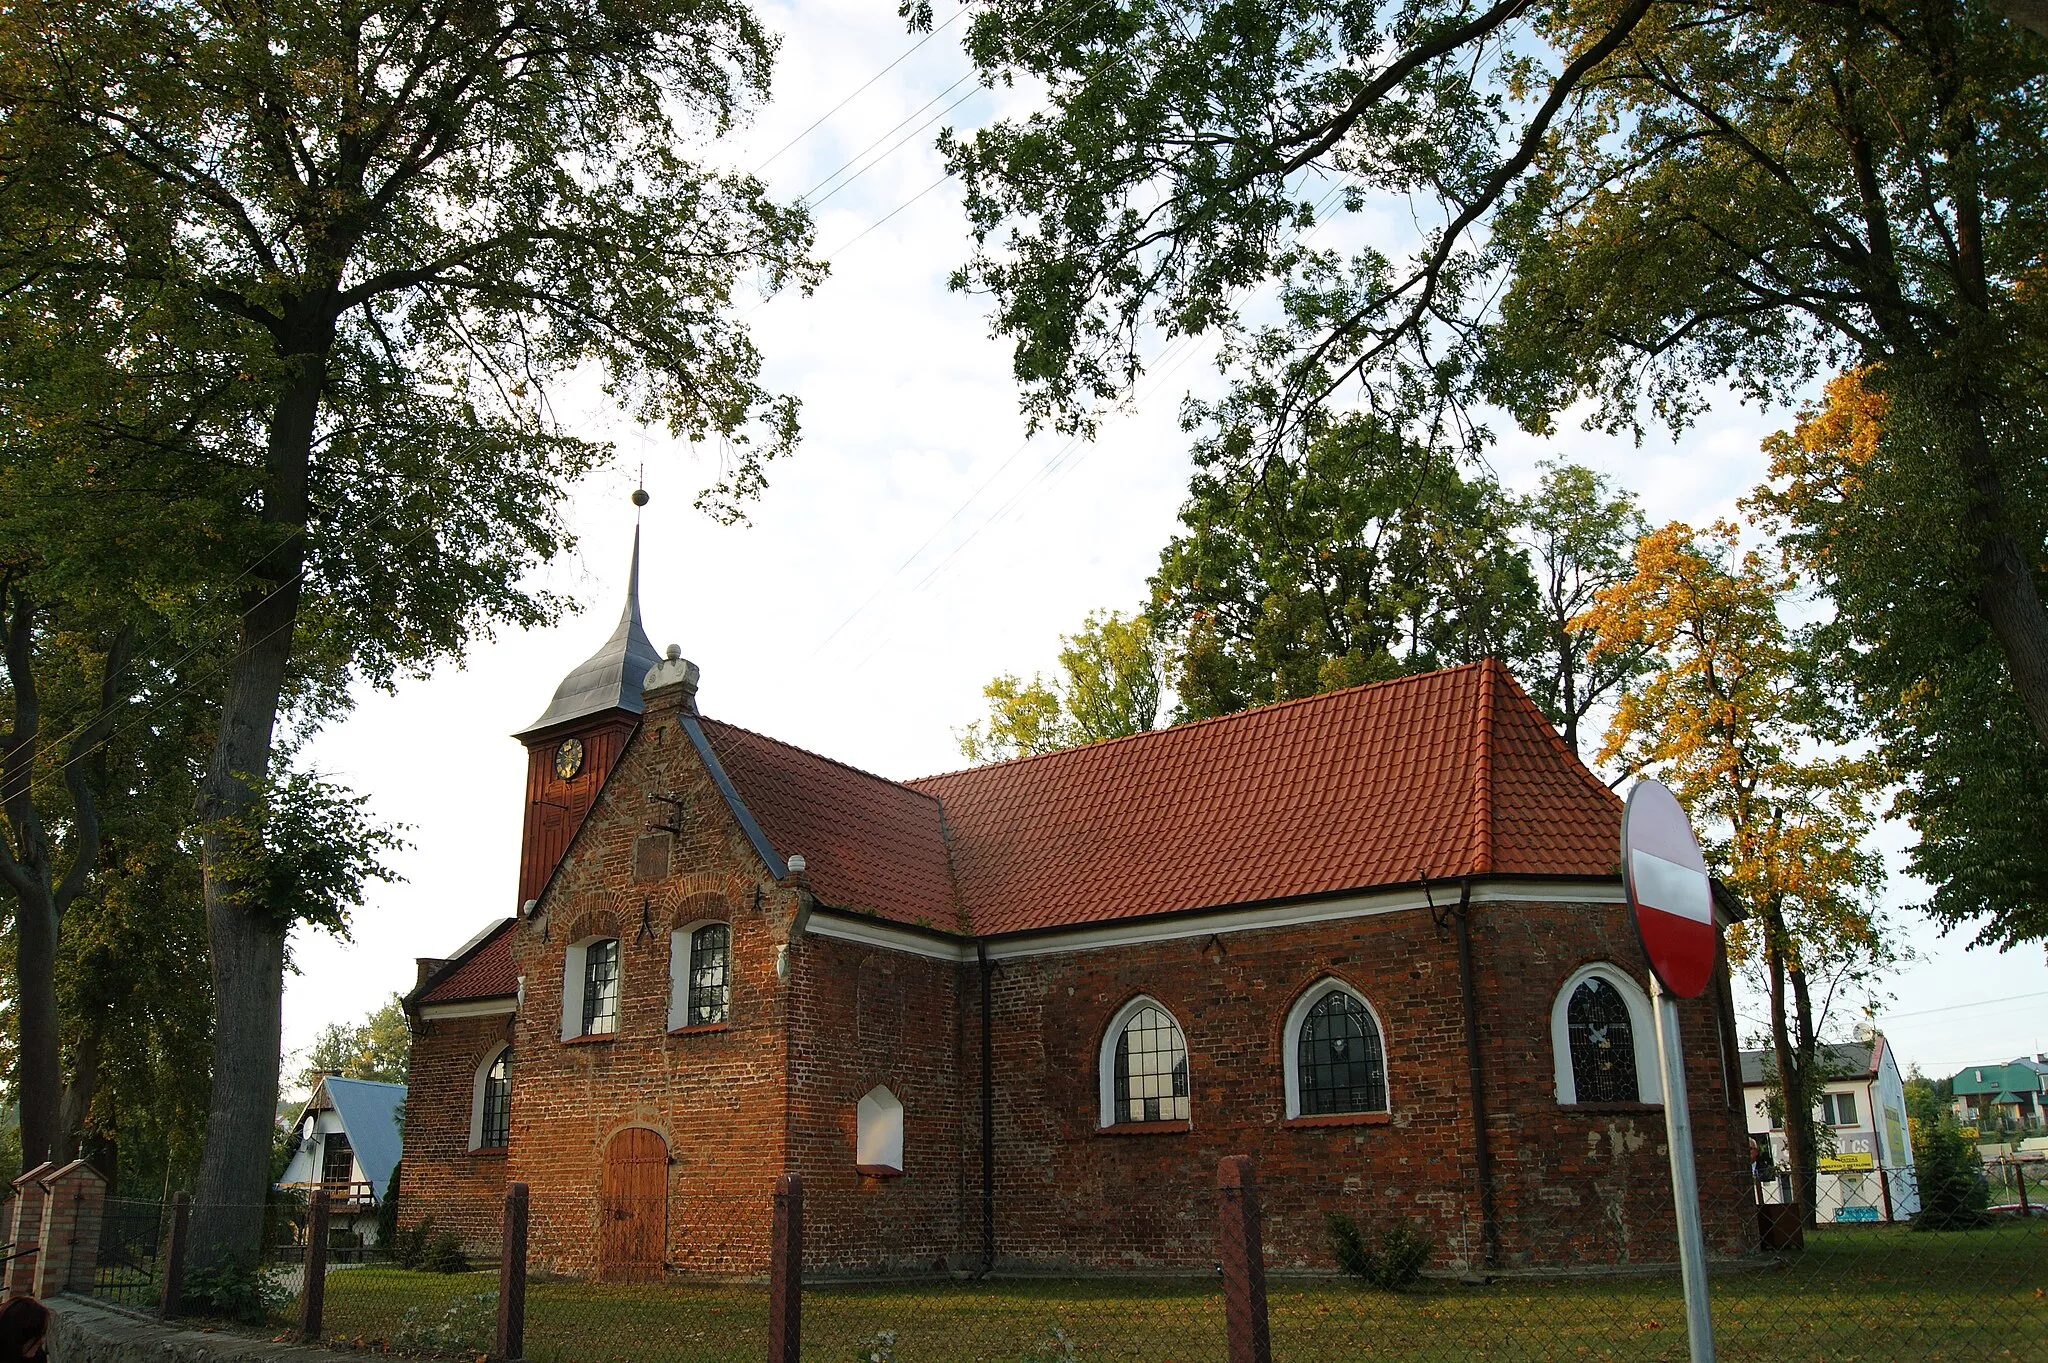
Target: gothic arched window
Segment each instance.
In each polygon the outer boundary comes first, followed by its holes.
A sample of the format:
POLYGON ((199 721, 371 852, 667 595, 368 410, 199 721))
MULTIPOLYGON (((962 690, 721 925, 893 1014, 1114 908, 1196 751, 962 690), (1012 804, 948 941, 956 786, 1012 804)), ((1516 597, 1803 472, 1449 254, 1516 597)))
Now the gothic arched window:
POLYGON ((1389 1106, 1384 1043, 1376 1017, 1359 996, 1341 985, 1326 983, 1307 991, 1291 1012, 1285 1036, 1289 1118, 1388 1111, 1389 1106))
POLYGON ((1552 1027, 1558 1101, 1563 1104, 1661 1102, 1661 1091, 1657 1083, 1655 1045, 1647 996, 1628 974, 1612 964, 1600 962, 1581 968, 1565 981, 1553 1005, 1552 1027))
POLYGON ((1120 1011, 1110 1028, 1104 1068, 1110 1079, 1103 1121, 1104 1126, 1157 1121, 1187 1121, 1190 1117, 1190 1085, 1187 1049, 1180 1027, 1165 1009, 1149 999, 1137 999, 1120 1011))
POLYGON ((509 1144, 509 1119, 511 1051, 509 1045, 500 1045, 479 1068, 474 1101, 471 1149, 502 1149, 509 1144))
POLYGON ((1579 1102, 1636 1102, 1639 1098, 1634 1049, 1633 1024, 1626 1001, 1611 982, 1595 974, 1577 985, 1567 1005, 1567 1024, 1575 1093, 1579 1102))

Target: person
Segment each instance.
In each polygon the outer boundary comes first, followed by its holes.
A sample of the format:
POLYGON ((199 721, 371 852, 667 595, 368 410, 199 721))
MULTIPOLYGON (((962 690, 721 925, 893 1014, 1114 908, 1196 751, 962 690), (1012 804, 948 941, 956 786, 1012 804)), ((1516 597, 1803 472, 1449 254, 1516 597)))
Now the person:
POLYGON ((0 1311, 0 1360, 10 1363, 17 1359, 46 1360, 45 1340, 52 1318, 50 1310, 32 1296, 21 1296, 7 1303, 0 1311))

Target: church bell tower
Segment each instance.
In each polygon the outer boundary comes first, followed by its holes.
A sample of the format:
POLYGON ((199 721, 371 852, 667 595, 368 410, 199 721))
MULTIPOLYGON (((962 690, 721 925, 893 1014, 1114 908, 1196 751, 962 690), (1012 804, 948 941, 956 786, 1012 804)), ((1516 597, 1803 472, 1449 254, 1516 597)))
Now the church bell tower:
MULTIPOLYGON (((538 897, 640 719, 644 676, 659 658, 642 625, 638 595, 640 540, 636 523, 626 601, 615 631, 601 648, 564 678, 544 714, 515 736, 528 748, 528 768, 518 894, 519 913, 524 916, 529 902, 538 897)), ((635 506, 646 503, 645 491, 634 492, 635 506)))

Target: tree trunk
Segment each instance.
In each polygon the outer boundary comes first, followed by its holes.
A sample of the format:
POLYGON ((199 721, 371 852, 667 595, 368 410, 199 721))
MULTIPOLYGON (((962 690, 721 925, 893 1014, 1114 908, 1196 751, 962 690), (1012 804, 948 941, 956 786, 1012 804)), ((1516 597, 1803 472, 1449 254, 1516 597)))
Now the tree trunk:
POLYGON ((18 1021, 17 1091, 24 1170, 57 1155, 61 1080, 54 973, 57 925, 52 847, 33 797, 39 752, 39 694, 33 669, 35 604, 25 587, 0 581, 0 608, 6 610, 5 660, 14 702, 5 752, 0 754, 0 799, 12 839, 12 853, 0 845, 0 868, 15 896, 15 992, 18 1021))
POLYGON ((63 1085, 57 1159, 64 1163, 84 1155, 92 1155, 92 1143, 84 1138, 93 1100, 98 1090, 100 1063, 103 1052, 103 1031, 97 1018, 86 1023, 74 1052, 71 1079, 63 1085))
POLYGON ((203 883, 215 1000, 214 1059, 208 1122, 193 1207, 189 1247, 191 1265, 254 1264, 260 1256, 279 1088, 282 992, 287 924, 230 855, 231 840, 246 848, 260 847, 262 808, 279 706, 293 650, 305 549, 308 469, 324 378, 324 348, 294 357, 295 370, 273 413, 268 450, 263 520, 285 531, 288 539, 265 561, 264 584, 245 596, 238 649, 221 707, 216 743, 201 789, 203 883))
POLYGON ((1766 952, 1769 975, 1772 1043, 1779 1081, 1786 1154, 1794 1200, 1803 1225, 1810 1221, 1812 1214, 1811 1186, 1807 1176, 1813 1161, 1810 1132, 1802 1116, 1808 1097, 1806 1083, 1790 1033, 1786 1003, 1787 972, 1782 940, 1767 924, 1766 952))
POLYGON ((1800 1106, 1788 1113, 1788 1130, 1795 1120, 1808 1156, 1802 1166, 1800 1195, 1804 1224, 1810 1228, 1817 1224, 1818 1200, 1817 1138, 1814 1108, 1821 1079, 1808 981, 1802 968, 1788 963, 1786 972, 1793 991, 1795 1029, 1792 1037, 1798 1053, 1797 1061, 1801 1094, 1800 1106))

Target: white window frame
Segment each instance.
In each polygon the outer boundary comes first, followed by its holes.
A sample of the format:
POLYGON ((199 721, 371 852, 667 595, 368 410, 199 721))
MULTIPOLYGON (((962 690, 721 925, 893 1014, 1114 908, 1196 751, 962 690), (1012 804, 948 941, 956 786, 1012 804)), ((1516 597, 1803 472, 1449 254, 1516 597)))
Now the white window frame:
POLYGON ((1575 991, 1584 981, 1597 976, 1617 989, 1629 1011, 1636 1070, 1639 1102, 1660 1106, 1663 1100, 1652 1009, 1648 995, 1632 976, 1612 962, 1598 961, 1585 964, 1568 976, 1554 998, 1551 1014, 1551 1023, 1556 1099, 1561 1106, 1577 1106, 1576 1083, 1571 1061, 1568 1016, 1569 1003, 1575 991))
MULTIPOLYGON (((564 953, 563 1004, 561 1023, 561 1040, 570 1041, 585 1035, 582 1025, 588 947, 599 942, 616 940, 620 943, 617 986, 622 1015, 624 995, 624 963, 623 940, 608 933, 593 934, 570 945, 564 953)), ((594 1033, 590 1035, 615 1035, 618 1029, 616 1024, 612 1032, 594 1033)))
POLYGON ((692 939, 699 929, 713 925, 725 927, 728 931, 726 974, 727 1002, 727 1023, 731 1020, 733 973, 733 929, 729 920, 721 918, 703 918, 673 930, 669 936, 670 959, 670 987, 667 1026, 668 1030, 674 1031, 688 1026, 688 997, 692 939))
POLYGON ((501 1042, 487 1051, 474 1072, 471 1116, 468 1145, 471 1152, 486 1148, 482 1143, 484 1111, 484 1096, 489 1074, 499 1057, 510 1050, 510 1042, 501 1042))
POLYGON ((1130 1123, 1119 1120, 1115 1096, 1115 1072, 1117 1044, 1129 1022, 1144 1008, 1156 1008, 1172 1022, 1178 1033, 1189 1065, 1189 1121, 1192 1125, 1193 1099, 1192 1049, 1189 1044, 1187 1031, 1173 1010, 1149 995, 1140 995, 1131 999, 1114 1014, 1104 1031, 1098 1049, 1098 1128, 1102 1129, 1130 1123))
POLYGON ((856 1164, 864 1168, 902 1173, 904 1166, 904 1139, 905 1109, 901 1101, 886 1085, 875 1087, 858 1100, 856 1106, 856 1164))
POLYGON ((1284 1086, 1287 1119, 1292 1120, 1302 1116, 1299 1056, 1299 1034, 1309 1012, 1318 1001, 1333 989, 1343 992, 1363 1007, 1379 1035, 1388 1107, 1380 1111, 1392 1112, 1393 1070, 1384 1023, 1369 1001, 1357 990, 1341 979, 1327 975, 1300 992, 1286 1017, 1282 1039, 1284 1086))

